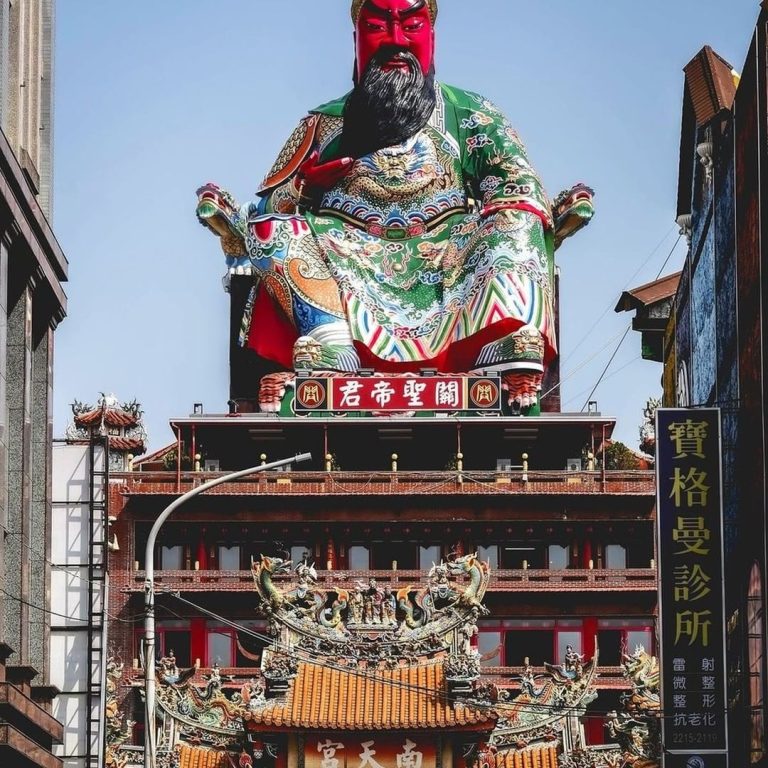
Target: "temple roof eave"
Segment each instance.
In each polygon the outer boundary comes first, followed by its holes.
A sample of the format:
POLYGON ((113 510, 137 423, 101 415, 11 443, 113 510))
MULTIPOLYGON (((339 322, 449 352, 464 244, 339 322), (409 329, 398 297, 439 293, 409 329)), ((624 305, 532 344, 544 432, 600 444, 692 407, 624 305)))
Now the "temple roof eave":
POLYGON ((102 422, 108 427, 119 428, 134 427, 138 425, 138 420, 132 415, 121 410, 96 408, 85 413, 79 414, 74 417, 75 424, 79 427, 87 427, 96 425, 102 422))
POLYGON ((337 728, 330 728, 320 724, 303 726, 300 729, 292 725, 268 725, 247 720, 244 724, 248 732, 268 734, 287 734, 301 732, 314 732, 327 734, 390 732, 405 732, 417 734, 421 733, 428 734, 439 732, 443 734, 489 734, 493 732, 496 726, 495 716, 493 721, 459 726, 446 726, 437 724, 426 727, 409 727, 393 728, 383 725, 337 728))

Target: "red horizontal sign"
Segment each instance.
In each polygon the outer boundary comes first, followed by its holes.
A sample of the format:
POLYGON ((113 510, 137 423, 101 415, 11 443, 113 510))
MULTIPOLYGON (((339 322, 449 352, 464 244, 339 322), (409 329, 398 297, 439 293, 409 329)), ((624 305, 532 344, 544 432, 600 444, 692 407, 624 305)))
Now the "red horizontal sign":
POLYGON ((344 412, 470 411, 495 411, 501 408, 501 390, 500 381, 497 377, 439 376, 410 376, 334 377, 300 378, 296 381, 295 408, 297 412, 325 411, 344 412))

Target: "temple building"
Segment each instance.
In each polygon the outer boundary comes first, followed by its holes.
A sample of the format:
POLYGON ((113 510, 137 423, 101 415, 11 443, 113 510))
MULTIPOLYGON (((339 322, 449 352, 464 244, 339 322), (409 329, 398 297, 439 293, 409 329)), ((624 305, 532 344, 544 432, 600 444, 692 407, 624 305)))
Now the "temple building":
MULTIPOLYGON (((643 690, 653 690, 657 588, 654 543, 655 484, 652 468, 608 470, 600 449, 609 444, 616 421, 595 411, 575 414, 550 409, 528 417, 503 411, 497 378, 444 376, 428 371, 406 378, 424 403, 405 408, 397 392, 374 412, 360 409, 385 385, 397 391, 398 380, 365 372, 355 379, 361 399, 359 409, 339 405, 344 378, 285 375, 279 383, 278 410, 255 411, 257 400, 275 397, 269 377, 248 401, 232 398, 229 414, 210 414, 198 403, 189 416, 171 420, 175 443, 110 473, 109 515, 119 547, 109 557, 110 733, 107 753, 112 765, 141 766, 145 726, 142 701, 145 550, 151 524, 169 503, 212 477, 308 452, 313 459, 224 484, 183 504, 161 529, 155 548, 158 676, 157 754, 186 766, 229 766, 242 760, 272 766, 358 767, 368 741, 378 765, 399 768, 408 743, 427 765, 554 766, 591 749, 605 765, 630 748, 632 719, 624 710, 635 683, 643 690), (413 645, 425 604, 437 616, 413 645), (440 407, 437 386, 459 399, 440 407), (477 587, 477 604, 461 594, 477 587), (452 615, 456 623, 448 630, 440 623, 452 615)), ((231 275, 232 302, 245 293, 236 284, 249 278, 231 275)))

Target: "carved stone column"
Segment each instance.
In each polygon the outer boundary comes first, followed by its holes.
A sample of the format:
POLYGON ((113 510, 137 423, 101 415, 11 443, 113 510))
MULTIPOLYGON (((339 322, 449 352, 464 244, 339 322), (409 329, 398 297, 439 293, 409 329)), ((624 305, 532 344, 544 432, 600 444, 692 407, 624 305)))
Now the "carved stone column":
POLYGON ((6 595, 4 639, 7 644, 16 649, 17 655, 12 659, 15 665, 27 666, 29 661, 29 599, 30 559, 29 555, 31 491, 31 418, 32 348, 32 296, 34 280, 10 270, 8 302, 11 306, 8 315, 6 367, 7 377, 7 426, 8 472, 7 525, 4 589, 18 598, 11 600, 6 595))
POLYGON ((42 675, 36 682, 43 685, 49 682, 49 634, 50 620, 47 585, 50 577, 50 543, 51 455, 53 434, 52 413, 52 384, 53 332, 50 323, 48 302, 41 302, 42 296, 37 292, 34 297, 33 320, 33 343, 31 375, 31 491, 29 544, 30 578, 29 602, 36 608, 30 607, 30 662, 42 675))

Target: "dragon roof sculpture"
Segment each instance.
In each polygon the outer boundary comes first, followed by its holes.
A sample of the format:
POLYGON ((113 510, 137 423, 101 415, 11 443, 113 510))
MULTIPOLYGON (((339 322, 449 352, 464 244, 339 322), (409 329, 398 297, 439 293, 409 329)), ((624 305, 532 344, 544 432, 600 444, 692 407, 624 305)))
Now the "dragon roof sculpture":
POLYGON ((625 677, 632 683, 632 691, 622 696, 623 711, 608 713, 607 724, 610 734, 619 742, 622 751, 621 758, 623 762, 616 765, 625 765, 634 768, 658 768, 661 760, 660 733, 660 717, 661 713, 660 692, 660 672, 658 659, 645 651, 644 646, 638 646, 631 655, 625 655, 622 665, 625 677))
POLYGON ((314 566, 301 562, 295 569, 299 584, 282 588, 276 580, 292 572, 292 562, 280 558, 265 556, 251 565, 257 592, 261 598, 261 610, 269 618, 272 632, 287 647, 295 647, 361 663, 396 663, 400 659, 414 659, 452 648, 469 649, 469 640, 476 631, 476 618, 488 612, 481 603, 490 579, 489 567, 473 553, 433 565, 426 584, 395 589, 372 578, 368 581, 325 589, 319 587, 314 566))
POLYGON ((570 719, 577 729, 587 707, 597 696, 595 685, 598 661, 597 653, 588 661, 569 646, 562 665, 545 664, 545 674, 537 676, 528 662, 519 680, 521 690, 518 696, 513 697, 507 692, 500 692, 496 708, 500 718, 489 744, 501 751, 507 748, 524 749, 534 744, 561 741, 566 721, 570 719))

